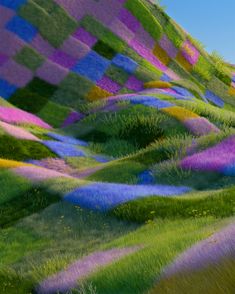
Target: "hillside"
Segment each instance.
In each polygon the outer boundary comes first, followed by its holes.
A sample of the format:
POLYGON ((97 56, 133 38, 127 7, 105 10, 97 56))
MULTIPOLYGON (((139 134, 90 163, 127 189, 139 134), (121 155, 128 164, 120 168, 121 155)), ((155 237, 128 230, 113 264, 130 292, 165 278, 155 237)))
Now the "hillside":
POLYGON ((234 232, 235 192, 235 67, 216 54, 208 54, 199 41, 195 40, 164 12, 160 6, 149 0, 0 0, 0 236, 0 293, 15 294, 41 293, 122 294, 233 293, 235 286, 235 245, 234 232))

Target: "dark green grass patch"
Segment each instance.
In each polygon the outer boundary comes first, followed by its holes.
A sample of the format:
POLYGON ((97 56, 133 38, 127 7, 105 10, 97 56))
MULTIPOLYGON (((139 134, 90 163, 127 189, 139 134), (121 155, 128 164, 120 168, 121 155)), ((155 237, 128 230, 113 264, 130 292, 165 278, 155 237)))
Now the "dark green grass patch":
POLYGON ((20 8, 19 15, 21 16, 38 28, 42 36, 51 43, 54 47, 59 47, 63 42, 71 33, 75 31, 77 24, 75 20, 67 14, 65 10, 51 0, 35 0, 33 1, 29 1, 24 5, 20 8))
POLYGON ((123 52, 123 51, 126 46, 124 41, 123 41, 108 29, 102 24, 96 20, 91 16, 88 15, 84 17, 80 23, 80 26, 84 28, 95 36, 101 41, 105 44, 108 44, 111 48, 117 52, 123 52))
POLYGON ((165 197, 152 197, 136 200, 122 205, 113 210, 111 214, 119 218, 140 223, 155 219, 156 218, 167 218, 171 219, 182 218, 198 218, 206 216, 211 216, 219 218, 223 218, 233 216, 235 212, 235 188, 233 187, 219 191, 208 191, 201 197, 196 194, 193 194, 188 197, 167 198, 165 197))
POLYGON ((139 174, 146 169, 146 166, 142 164, 134 162, 115 162, 117 163, 108 164, 107 166, 93 174, 87 178, 88 180, 97 181, 109 182, 133 184, 137 182, 139 174))
POLYGON ((0 205, 1 205, 16 197, 20 194, 24 193, 31 188, 31 186, 30 182, 26 179, 17 175, 16 175, 11 172, 7 170, 0 170, 0 205))
POLYGON ((4 136, 0 136, 0 158, 10 159, 11 160, 24 161, 30 159, 40 159, 50 157, 55 157, 57 156, 48 149, 48 148, 41 144, 41 143, 28 140, 20 140, 13 137, 6 135, 2 135, 4 136))
POLYGON ((33 92, 26 87, 26 88, 19 89, 14 93, 10 99, 10 102, 14 104, 16 106, 24 110, 35 114, 39 112, 44 106, 48 101, 48 98, 45 97, 33 92))
POLYGON ((37 115, 52 126, 56 128, 60 128, 64 121, 68 116, 71 111, 71 108, 55 103, 51 101, 48 101, 44 106, 37 114, 37 115))
POLYGON ((79 106, 79 104, 84 104, 84 99, 93 86, 94 84, 90 81, 85 78, 74 73, 69 73, 66 77, 61 83, 58 90, 56 91, 52 97, 52 101, 64 105, 72 107, 76 107, 75 108, 79 106))
POLYGON ((34 78, 27 86, 28 89, 32 92, 34 92, 40 95, 41 96, 48 98, 50 98, 54 93, 57 89, 57 86, 55 86, 46 82, 47 81, 42 80, 39 78, 34 78))
POLYGON ((94 46, 92 49, 98 53, 100 55, 106 58, 111 60, 116 54, 115 50, 114 50, 106 44, 104 42, 100 41, 98 41, 94 46))
POLYGON ((29 47, 25 47, 15 56, 15 60, 19 63, 27 67, 33 71, 34 71, 39 67, 40 67, 44 60, 44 58, 40 55, 33 49, 29 47))
POLYGON ((0 276, 1 294, 32 294, 33 292, 34 284, 33 280, 26 277, 22 277, 22 275, 17 273, 16 271, 10 269, 6 269, 4 270, 0 270, 0 276))
POLYGON ((128 79, 129 78, 129 74, 120 68, 114 65, 110 65, 105 73, 108 77, 109 77, 114 81, 115 81, 121 85, 124 85, 128 79))
POLYGON ((127 0, 125 4, 126 8, 140 21, 145 29, 156 41, 159 40, 162 32, 162 28, 157 19, 155 18, 154 17, 150 11, 141 1, 137 0, 127 0))
POLYGON ((37 212, 45 208, 51 204, 57 202, 60 198, 56 195, 49 194, 45 189, 35 187, 18 195, 18 196, 1 205, 0 208, 0 228, 5 228, 11 226, 20 219, 37 212))

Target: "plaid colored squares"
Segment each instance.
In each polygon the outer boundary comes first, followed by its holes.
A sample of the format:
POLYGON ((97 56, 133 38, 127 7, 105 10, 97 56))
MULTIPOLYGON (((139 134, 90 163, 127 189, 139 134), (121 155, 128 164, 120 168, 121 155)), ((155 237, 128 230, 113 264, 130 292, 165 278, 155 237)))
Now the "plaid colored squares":
POLYGON ((96 82, 102 78, 104 74, 110 63, 110 61, 109 61, 92 50, 91 52, 86 55, 85 57, 78 61, 78 62, 72 69, 73 72, 80 74, 80 75, 85 77, 94 82, 96 82))
POLYGON ((13 33, 15 33, 18 37, 22 39, 26 42, 31 42, 34 37, 36 36, 37 32, 38 31, 36 27, 30 24, 29 22, 22 18, 18 16, 14 16, 6 25, 6 29, 7 29, 13 33))

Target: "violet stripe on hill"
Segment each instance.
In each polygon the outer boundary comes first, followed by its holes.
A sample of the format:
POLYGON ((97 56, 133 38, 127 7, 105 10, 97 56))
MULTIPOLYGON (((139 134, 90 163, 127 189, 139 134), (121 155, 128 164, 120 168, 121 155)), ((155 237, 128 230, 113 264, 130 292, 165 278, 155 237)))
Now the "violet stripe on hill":
POLYGON ((88 256, 81 259, 71 265, 65 270, 60 272, 44 281, 38 286, 36 290, 38 294, 52 294, 60 291, 60 292, 64 293, 73 288, 80 285, 79 284, 78 280, 87 276, 93 272, 93 271, 97 270, 101 267, 109 264, 117 260, 126 255, 134 252, 139 249, 136 247, 129 247, 131 248, 113 249, 106 251, 100 251, 93 253, 88 256))
POLYGON ((235 162, 235 136, 231 136, 215 146, 207 149, 206 150, 187 157, 182 160, 180 164, 182 168, 187 169, 199 170, 206 171, 222 171, 223 168, 230 164, 235 162))
POLYGON ((163 274, 163 277, 168 277, 177 273, 187 271, 197 270, 206 267, 211 264, 214 264, 227 257, 235 259, 235 223, 232 224, 217 233, 195 245, 179 256, 173 263, 173 264, 166 268, 163 274))

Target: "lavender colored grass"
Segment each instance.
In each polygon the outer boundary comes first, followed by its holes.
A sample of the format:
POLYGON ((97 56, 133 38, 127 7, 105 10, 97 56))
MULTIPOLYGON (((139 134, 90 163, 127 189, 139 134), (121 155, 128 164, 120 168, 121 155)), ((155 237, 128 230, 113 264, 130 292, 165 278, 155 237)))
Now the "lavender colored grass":
POLYGON ((48 133, 47 132, 47 136, 48 136, 62 142, 74 145, 87 146, 88 146, 88 143, 84 141, 67 136, 55 133, 50 133, 52 132, 48 133))
POLYGON ((165 34, 164 34, 160 40, 159 43, 160 47, 166 51, 170 58, 171 57, 173 60, 177 55, 178 51, 176 47, 173 44, 168 38, 165 34))
POLYGON ((90 33, 86 31, 86 30, 81 27, 73 34, 73 38, 74 37, 82 42, 91 48, 92 47, 94 46, 97 41, 97 38, 90 33))
POLYGON ((2 66, 7 60, 8 62, 8 58, 9 59, 7 55, 3 54, 0 53, 0 66, 2 66))
POLYGON ((63 158, 64 157, 82 157, 86 156, 85 152, 82 150, 76 147, 75 145, 61 142, 53 141, 43 141, 43 144, 49 148, 52 151, 59 156, 63 158))
POLYGON ((138 29, 135 35, 134 40, 138 40, 137 41, 144 44, 146 48, 150 49, 148 50, 153 50, 153 49, 155 45, 155 41, 150 35, 143 27, 142 24, 138 29))
POLYGON ((121 88, 121 86, 119 84, 112 80, 108 77, 107 76, 103 76, 101 80, 99 81, 98 81, 97 85, 103 89, 109 92, 114 94, 118 92, 121 88))
POLYGON ((25 42, 17 37, 17 36, 10 32, 0 28, 0 35, 2 40, 4 40, 4 42, 0 42, 0 52, 6 55, 10 56, 14 56, 18 52, 25 46, 25 42))
POLYGON ((129 46, 133 49, 141 56, 147 60, 159 69, 159 70, 164 71, 168 68, 162 63, 160 61, 152 52, 141 43, 135 39, 134 39, 129 42, 129 46))
POLYGON ((66 40, 65 40, 63 44, 61 49, 66 53, 75 58, 78 60, 86 56, 90 50, 89 46, 88 46, 82 42, 71 36, 66 40))
POLYGON ((14 11, 6 7, 4 7, 0 5, 0 16, 1 14, 0 21, 0 28, 6 27, 5 26, 5 25, 14 15, 15 14, 14 11))
POLYGON ((214 264, 219 262, 225 258, 235 258, 235 223, 233 223, 217 233, 195 245, 182 254, 174 261, 172 265, 168 266, 164 271, 163 276, 168 277, 181 272, 186 272, 196 270, 200 270, 214 264))
POLYGON ((72 264, 66 269, 51 277, 44 281, 38 286, 36 290, 38 294, 51 294, 59 292, 64 293, 74 288, 79 286, 79 280, 88 276, 93 272, 98 270, 99 268, 109 264, 129 254, 133 253, 138 250, 138 247, 130 247, 128 248, 112 249, 105 251, 98 251, 91 254, 77 261, 72 264))
POLYGON ((47 57, 51 56, 54 53, 55 49, 45 40, 44 40, 40 34, 37 34, 35 38, 32 40, 31 45, 34 49, 35 49, 41 54, 47 57))
POLYGON ((0 67, 0 78, 2 78, 8 81, 9 83, 14 85, 18 87, 24 87, 31 79, 32 81, 33 76, 32 72, 27 68, 17 63, 13 60, 8 60, 8 61, 4 63, 4 65, 0 67))
POLYGON ((33 124, 39 126, 43 128, 49 129, 52 127, 46 123, 36 116, 32 114, 16 108, 6 107, 0 106, 0 120, 4 121, 8 123, 12 123, 16 124, 23 123, 33 124))
POLYGON ((136 91, 141 91, 143 88, 143 82, 139 80, 134 76, 130 76, 125 85, 125 87, 131 90, 136 91))
POLYGON ((173 89, 173 90, 180 95, 188 97, 193 97, 193 94, 186 89, 181 87, 175 86, 171 88, 173 89))
POLYGON ((19 167, 12 169, 15 173, 28 179, 34 182, 35 181, 43 181, 52 178, 66 177, 70 177, 69 175, 60 173, 53 170, 48 169, 34 166, 23 166, 19 167))
POLYGON ((84 115, 75 111, 72 111, 68 116, 63 123, 62 127, 65 127, 70 125, 84 118, 84 115))
POLYGON ((2 127, 3 128, 5 132, 14 137, 20 139, 36 141, 40 141, 40 139, 35 136, 28 131, 20 127, 14 126, 10 124, 0 121, 0 127, 2 127))
POLYGON ((235 162, 235 136, 231 136, 220 143, 203 151, 187 157, 182 160, 180 164, 182 168, 187 169, 206 171, 213 171, 222 172, 225 167, 235 162))
POLYGON ((126 24, 122 23, 119 19, 114 19, 110 26, 110 30, 115 34, 128 43, 129 42, 133 39, 135 34, 124 25, 126 24))
POLYGON ((214 125, 205 118, 199 117, 201 118, 190 119, 185 121, 184 124, 189 131, 194 134, 198 136, 201 136, 206 135, 213 132, 213 133, 217 133, 221 131, 214 125))
POLYGON ((43 65, 37 70, 36 75, 40 78, 50 83, 50 84, 57 85, 67 76, 69 71, 66 69, 48 60, 46 61, 45 61, 43 65))
POLYGON ((76 175, 76 171, 66 163, 63 159, 57 158, 44 158, 46 159, 38 160, 31 160, 27 161, 27 162, 43 168, 49 169, 57 172, 73 176, 76 175))
POLYGON ((163 196, 169 197, 170 196, 183 194, 190 191, 190 188, 186 187, 181 187, 161 185, 131 185, 123 184, 101 183, 93 183, 86 186, 81 187, 66 195, 65 194, 64 200, 80 206, 86 208, 90 209, 104 212, 109 210, 123 203, 140 198, 154 195, 163 196))
POLYGON ((78 59, 74 58, 61 50, 56 50, 50 58, 50 60, 62 66, 63 67, 68 68, 68 69, 73 67, 76 64, 77 60, 78 59))
POLYGON ((124 8, 120 10, 118 18, 121 22, 125 24, 126 27, 134 33, 136 33, 140 26, 140 22, 126 9, 124 8))

